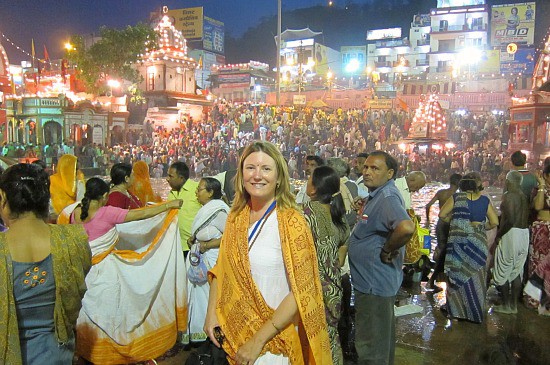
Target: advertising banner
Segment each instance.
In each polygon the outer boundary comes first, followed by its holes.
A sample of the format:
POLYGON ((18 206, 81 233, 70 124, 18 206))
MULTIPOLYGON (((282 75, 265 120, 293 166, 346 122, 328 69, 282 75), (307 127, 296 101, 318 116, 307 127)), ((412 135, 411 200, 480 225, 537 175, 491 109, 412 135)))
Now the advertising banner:
POLYGON ((402 28, 389 28, 385 29, 381 29, 369 30, 367 32, 367 40, 371 41, 372 40, 377 40, 390 39, 401 38, 402 34, 402 28))
POLYGON ((328 47, 318 43, 315 43, 315 60, 314 58, 315 64, 315 71, 317 74, 326 75, 329 69, 328 60, 328 50, 327 52, 328 47))
POLYGON ((513 54, 505 52, 501 52, 500 59, 500 65, 501 73, 513 73, 532 74, 534 70, 535 58, 535 48, 520 48, 513 54))
POLYGON ((478 73, 500 73, 500 50, 487 50, 482 52, 481 58, 478 64, 478 68, 477 69, 478 73))
POLYGON ((203 7, 194 7, 192 8, 176 9, 172 10, 168 10, 168 15, 173 17, 173 23, 175 28, 182 32, 183 37, 188 40, 195 40, 202 39, 203 35, 203 7))
POLYGON ((416 28, 417 27, 421 27, 430 26, 431 24, 431 18, 430 14, 418 14, 413 17, 412 27, 416 28))
POLYGON ((203 40, 203 45, 204 49, 212 51, 217 53, 224 54, 224 23, 213 19, 208 17, 204 17, 203 40))
POLYGON ((364 73, 366 68, 366 58, 367 46, 342 46, 340 50, 342 66, 346 73, 351 63, 353 63, 353 71, 350 73, 364 73))
POLYGON ((227 87, 235 87, 237 83, 240 86, 245 86, 250 85, 250 74, 219 74, 218 77, 219 86, 220 88, 227 87))
POLYGON ((510 43, 514 43, 526 45, 531 45, 534 43, 535 21, 535 2, 529 2, 527 3, 521 3, 501 5, 494 5, 491 9, 491 45, 501 47, 506 46, 510 43))
POLYGON ((378 109, 392 109, 393 105, 393 99, 369 99, 368 102, 367 108, 378 109))
POLYGON ((437 8, 444 8, 462 6, 483 5, 487 2, 484 0, 437 0, 437 8))

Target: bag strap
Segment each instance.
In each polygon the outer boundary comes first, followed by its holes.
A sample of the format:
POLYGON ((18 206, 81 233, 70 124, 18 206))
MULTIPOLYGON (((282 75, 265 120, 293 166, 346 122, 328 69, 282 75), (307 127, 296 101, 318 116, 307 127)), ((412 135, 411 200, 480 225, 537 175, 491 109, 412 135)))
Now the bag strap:
POLYGON ((217 216, 220 212, 225 211, 227 211, 223 208, 220 208, 220 209, 216 211, 200 226, 195 231, 192 235, 193 241, 195 241, 196 237, 196 233, 198 232, 210 224, 217 216))

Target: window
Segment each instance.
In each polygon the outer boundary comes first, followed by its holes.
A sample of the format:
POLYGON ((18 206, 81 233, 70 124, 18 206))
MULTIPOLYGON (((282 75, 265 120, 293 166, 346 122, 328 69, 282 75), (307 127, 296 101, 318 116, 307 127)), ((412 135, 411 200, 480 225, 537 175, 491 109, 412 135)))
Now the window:
POLYGON ((448 20, 440 20, 439 31, 447 31, 448 29, 448 20))
POLYGON ((481 17, 477 18, 473 18, 472 21, 472 30, 483 30, 483 18, 481 17))
POLYGON ((439 43, 439 51, 442 52, 451 52, 455 50, 455 40, 453 39, 449 40, 441 40, 439 43))
POLYGON ((155 73, 149 73, 148 76, 148 81, 147 90, 152 91, 155 89, 155 73))
POLYGON ((472 46, 477 47, 481 46, 482 44, 482 38, 473 38, 472 41, 472 46))

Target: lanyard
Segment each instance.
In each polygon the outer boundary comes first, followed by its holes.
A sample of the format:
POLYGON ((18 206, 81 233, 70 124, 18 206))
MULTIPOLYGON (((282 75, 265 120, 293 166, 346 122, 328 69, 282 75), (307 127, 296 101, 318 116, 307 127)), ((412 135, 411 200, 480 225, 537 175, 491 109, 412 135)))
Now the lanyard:
POLYGON ((256 223, 253 229, 248 238, 249 243, 256 232, 261 223, 268 214, 274 209, 276 205, 276 201, 273 201, 273 202, 268 208, 262 217, 256 223))

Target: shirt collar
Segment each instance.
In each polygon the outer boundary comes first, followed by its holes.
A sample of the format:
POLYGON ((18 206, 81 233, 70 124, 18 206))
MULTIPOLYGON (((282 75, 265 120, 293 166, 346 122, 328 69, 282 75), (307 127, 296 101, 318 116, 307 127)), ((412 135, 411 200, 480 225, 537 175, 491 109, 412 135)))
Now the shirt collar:
POLYGON ((384 190, 386 187, 391 186, 395 186, 395 181, 392 179, 390 179, 383 185, 377 188, 374 191, 370 192, 369 190, 369 200, 374 198, 378 195, 380 191, 384 190))

